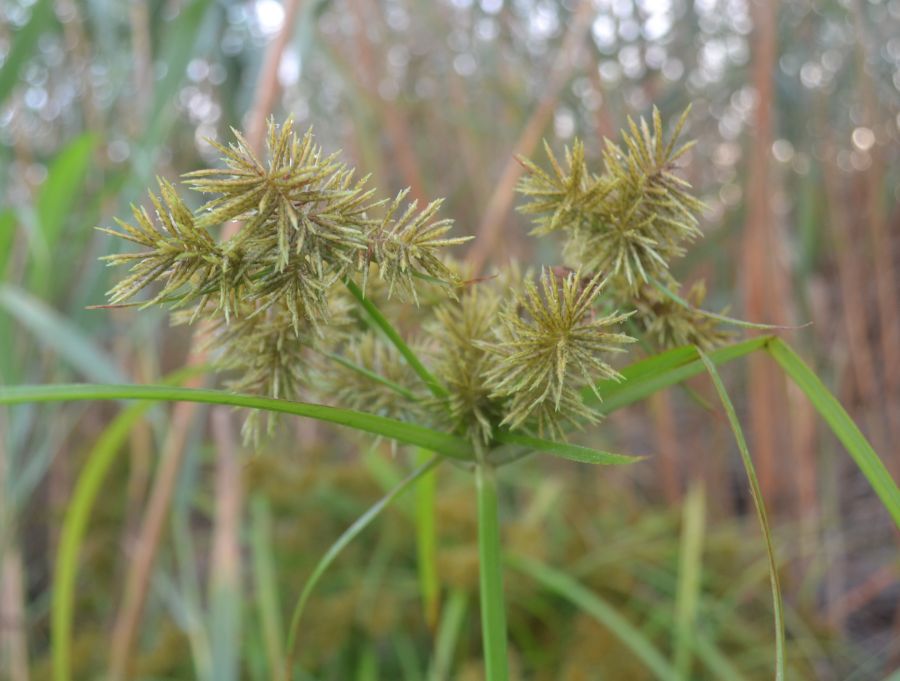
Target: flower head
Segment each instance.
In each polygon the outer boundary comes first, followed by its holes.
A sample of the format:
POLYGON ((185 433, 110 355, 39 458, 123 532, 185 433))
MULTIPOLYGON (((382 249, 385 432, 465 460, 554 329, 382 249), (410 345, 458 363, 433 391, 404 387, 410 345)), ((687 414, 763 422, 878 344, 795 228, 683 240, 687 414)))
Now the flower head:
POLYGON ((543 269, 539 287, 529 280, 514 302, 501 313, 497 338, 490 346, 498 360, 488 373, 492 397, 508 399, 506 414, 501 424, 516 428, 535 416, 539 430, 559 431, 561 422, 579 417, 592 419, 597 417, 581 400, 581 390, 601 379, 615 379, 620 376, 606 361, 609 354, 623 351, 622 345, 634 341, 629 336, 611 331, 629 314, 598 315, 594 308, 604 284, 599 275, 586 281, 576 271, 560 276, 551 269, 543 269))

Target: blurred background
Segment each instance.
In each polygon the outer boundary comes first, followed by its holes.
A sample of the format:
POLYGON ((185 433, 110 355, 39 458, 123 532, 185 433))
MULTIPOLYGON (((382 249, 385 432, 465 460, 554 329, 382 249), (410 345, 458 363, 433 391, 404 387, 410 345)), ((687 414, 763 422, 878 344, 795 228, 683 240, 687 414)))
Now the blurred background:
MULTIPOLYGON (((116 276, 97 260, 119 245, 93 229, 143 202, 156 174, 168 178, 219 162, 207 138, 228 141, 235 126, 258 145, 265 117, 292 115, 301 130, 312 124, 326 151, 339 150, 386 195, 407 186, 419 201, 447 197, 442 214, 456 219, 457 232, 477 236, 466 255, 489 272, 494 262, 558 263, 557 243, 527 237, 527 221, 515 213, 516 153, 543 159, 542 138, 558 153, 578 136, 597 165, 604 139, 656 105, 670 121, 691 103, 686 136, 699 140, 682 169, 709 207, 701 220, 705 236, 674 269, 681 281, 708 280, 709 306, 746 319, 797 327, 783 332, 850 411, 896 478, 900 473, 900 54, 900 0, 124 0, 4 0, 0 10, 0 383, 153 382, 189 361, 191 337, 159 311, 93 310, 116 276)), ((257 452, 233 451, 229 417, 203 407, 156 407, 124 427, 119 455, 91 517, 77 580, 73 658, 76 679, 98 678, 109 667, 133 679, 269 679, 282 659, 285 621, 314 563, 344 528, 408 470, 415 453, 374 445, 336 429, 297 424, 257 452)), ((664 650, 669 648, 685 533, 702 537, 697 625, 708 646, 688 678, 771 679, 773 630, 765 551, 725 418, 712 419, 683 389, 670 389, 590 430, 591 443, 618 451, 653 453, 649 461, 622 471, 529 460, 504 470, 504 533, 509 550, 556 566, 581 581, 664 650)), ((887 679, 900 667, 900 590, 897 530, 849 458, 767 357, 751 358, 722 369, 745 424, 772 518, 786 599, 790 679, 887 679)), ((342 556, 320 586, 302 626, 299 659, 311 679, 480 679, 474 504, 468 475, 450 468, 438 471, 436 599, 423 607, 416 564, 415 494, 393 507, 342 556)), ((50 679, 50 602, 59 536, 80 470, 123 405, 77 403, 0 410, 0 679, 50 679)), ((654 678, 614 631, 513 571, 507 581, 515 678, 577 680, 654 678)), ((708 382, 697 378, 690 388, 714 401, 708 382)))

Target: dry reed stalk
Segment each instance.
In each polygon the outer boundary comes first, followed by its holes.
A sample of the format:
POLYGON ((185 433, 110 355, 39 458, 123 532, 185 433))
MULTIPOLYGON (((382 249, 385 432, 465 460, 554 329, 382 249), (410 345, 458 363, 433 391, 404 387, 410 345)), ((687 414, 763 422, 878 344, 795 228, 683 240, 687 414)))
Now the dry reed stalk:
POLYGON ((524 170, 516 157, 531 156, 555 110, 560 93, 570 78, 576 66, 578 52, 593 18, 593 7, 590 0, 582 0, 578 5, 563 41, 562 47, 553 65, 544 94, 518 138, 485 209, 475 239, 466 256, 474 274, 480 273, 486 264, 494 255, 494 251, 502 235, 514 197, 516 183, 524 170))
POLYGON ((0 654, 0 660, 6 659, 6 672, 0 664, 0 675, 12 681, 29 681, 28 648, 26 630, 25 591, 23 564, 19 548, 12 545, 11 537, 7 534, 9 541, 3 549, 3 558, 0 567, 0 654))
POLYGON ((661 391, 649 397, 649 407, 653 422, 653 428, 658 456, 658 473, 663 494, 666 500, 670 505, 677 506, 682 498, 682 485, 679 473, 681 461, 678 432, 675 421, 672 402, 668 391, 661 391))
MULTIPOLYGON (((172 413, 172 420, 162 452, 159 465, 126 579, 123 601, 114 621, 110 651, 109 674, 111 681, 118 681, 127 678, 129 660, 133 649, 143 612, 154 562, 162 537, 165 521, 184 458, 188 430, 198 410, 198 404, 184 402, 175 404, 172 413)), ((301 0, 286 0, 284 23, 279 34, 270 46, 264 63, 267 71, 262 73, 254 102, 255 111, 249 117, 250 121, 266 120, 271 111, 277 91, 277 71, 283 52, 296 22, 287 19, 296 16, 301 0)), ((198 336, 202 334, 202 329, 194 338, 188 361, 189 366, 202 363, 206 358, 199 348, 198 336)), ((261 151, 265 133, 255 131, 249 140, 257 152, 261 151)), ((222 230, 225 238, 235 233, 240 225, 231 222, 222 230)), ((188 387, 198 387, 202 382, 202 378, 197 377, 187 382, 188 387)))
POLYGON ((74 61, 81 80, 82 94, 79 99, 82 104, 85 126, 88 130, 97 131, 102 130, 102 117, 94 100, 93 89, 90 80, 91 55, 90 55, 88 34, 85 29, 77 3, 72 0, 57 0, 57 13, 66 16, 66 21, 62 21, 67 58, 74 61))
MULTIPOLYGON (((0 631, 0 677, 7 678, 11 681, 29 681, 28 647, 25 604, 26 592, 22 557, 17 542, 17 533, 13 526, 13 509, 9 507, 9 501, 4 492, 9 488, 7 478, 10 473, 7 469, 9 458, 2 438, 0 438, 0 558, 0 631)), ((5 414, 0 413, 0 426, 5 426, 5 414)))
MULTIPOLYGON (((178 409, 193 403, 179 403, 172 411, 171 427, 168 432, 138 537, 134 545, 126 577, 122 603, 117 613, 110 643, 109 676, 112 681, 121 681, 128 678, 129 662, 146 601, 150 578, 155 558, 162 536, 168 511, 184 458, 185 445, 190 424, 194 421, 196 408, 178 409)), ((191 387, 200 387, 202 379, 189 381, 191 387)))
MULTIPOLYGON (((754 136, 750 151, 746 196, 748 206, 743 246, 742 279, 745 313, 750 320, 786 324, 783 309, 787 302, 783 273, 778 266, 777 260, 781 249, 774 227, 774 217, 770 199, 772 180, 770 172, 770 150, 773 138, 772 110, 774 99, 773 76, 777 54, 777 38, 776 21, 779 3, 768 0, 754 0, 751 6, 754 22, 752 78, 757 95, 754 116, 754 136)), ((778 452, 783 450, 779 430, 783 411, 782 379, 774 366, 762 356, 751 356, 749 364, 749 407, 753 448, 758 468, 760 484, 764 496, 772 503, 777 501, 779 476, 777 470, 778 452)))
POLYGON ((852 229, 841 199, 841 181, 834 160, 837 149, 827 128, 821 127, 825 151, 822 170, 825 187, 825 199, 828 206, 829 225, 835 247, 839 292, 853 380, 857 398, 862 404, 873 405, 878 395, 878 386, 875 360, 868 340, 869 315, 867 306, 860 304, 859 293, 865 289, 860 259, 855 253, 857 240, 852 237, 852 229))
POLYGON ((378 83, 382 74, 375 69, 376 64, 383 63, 385 59, 378 59, 367 31, 367 27, 374 25, 373 4, 364 0, 352 0, 350 6, 360 28, 355 43, 359 53, 357 62, 361 65, 362 75, 361 90, 366 92, 379 118, 384 126, 394 154, 393 160, 399 169, 403 181, 410 189, 410 198, 417 201, 422 206, 428 204, 428 194, 424 186, 423 177, 406 116, 393 100, 378 95, 378 83))
POLYGON ((885 162, 880 131, 880 112, 873 77, 865 66, 867 53, 873 44, 863 17, 861 4, 858 0, 853 5, 855 22, 858 38, 856 42, 858 81, 862 90, 863 122, 876 134, 876 140, 870 151, 871 165, 864 174, 862 185, 866 194, 866 215, 873 259, 880 329, 880 336, 884 365, 884 376, 888 389, 900 387, 900 301, 894 268, 886 207, 883 199, 885 171, 885 162))
MULTIPOLYGON (((224 406, 212 409, 211 419, 213 436, 216 447, 216 471, 214 523, 209 578, 210 596, 213 601, 213 594, 224 593, 238 597, 241 592, 241 566, 240 533, 243 503, 240 456, 231 424, 232 411, 224 406)), ((234 640, 235 649, 239 648, 239 640, 234 640)))
MULTIPOLYGON (((129 434, 129 474, 126 491, 127 506, 124 526, 125 546, 130 547, 137 539, 140 526, 140 509, 144 508, 152 477, 153 449, 153 438, 149 423, 144 419, 140 419, 134 426, 129 434)), ((120 366, 136 366, 135 379, 136 384, 145 384, 150 382, 155 373, 150 369, 147 352, 134 353, 132 362, 122 361, 120 366)))
POLYGON ((830 626, 836 629, 841 629, 848 616, 859 610, 879 596, 887 589, 895 587, 900 576, 895 565, 885 565, 874 572, 864 581, 842 594, 840 599, 830 604, 827 614, 827 621, 830 626))
POLYGON ((301 4, 300 0, 286 0, 284 4, 284 18, 282 27, 268 48, 260 73, 252 108, 247 119, 247 140, 254 151, 259 152, 264 144, 267 125, 267 119, 272 113, 279 90, 278 71, 284 52, 291 37, 301 4))
POLYGON ((154 82, 152 67, 152 53, 150 33, 150 21, 148 4, 142 0, 130 0, 130 20, 132 40, 132 57, 134 62, 135 86, 131 112, 127 120, 131 123, 131 133, 135 138, 143 128, 144 120, 153 98, 154 82))

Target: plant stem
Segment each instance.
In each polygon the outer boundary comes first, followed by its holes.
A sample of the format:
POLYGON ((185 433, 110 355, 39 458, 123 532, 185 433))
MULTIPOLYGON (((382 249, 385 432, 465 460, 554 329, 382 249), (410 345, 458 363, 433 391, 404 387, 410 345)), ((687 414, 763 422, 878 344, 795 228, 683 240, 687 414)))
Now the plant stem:
POLYGON ((448 395, 447 390, 440 383, 428 370, 406 343, 397 331, 384 316, 378 308, 365 295, 358 285, 350 279, 346 277, 345 284, 350 292, 356 299, 367 313, 371 322, 384 333, 427 386, 435 397, 442 398, 448 395))
POLYGON ((508 681, 507 639, 502 570, 501 543, 499 527, 497 489, 495 470, 490 464, 481 461, 476 468, 476 480, 478 515, 478 545, 479 549, 481 613, 485 667, 485 677, 487 681, 508 681))

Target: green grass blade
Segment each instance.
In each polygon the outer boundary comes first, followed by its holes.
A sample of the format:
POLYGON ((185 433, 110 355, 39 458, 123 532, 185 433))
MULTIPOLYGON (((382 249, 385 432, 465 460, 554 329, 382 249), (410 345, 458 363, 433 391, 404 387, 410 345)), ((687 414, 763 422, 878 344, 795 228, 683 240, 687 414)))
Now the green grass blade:
MULTIPOLYGON (((417 558, 417 567, 425 620, 429 628, 433 630, 437 624, 440 605, 440 588, 437 567, 437 558, 436 499, 437 480, 436 471, 431 471, 420 479, 416 485, 415 502, 415 515, 417 558)), ((426 462, 430 455, 426 450, 420 450, 418 457, 420 463, 426 462)))
POLYGON ((753 329, 769 330, 781 328, 795 328, 761 323, 751 322, 715 313, 695 307, 675 292, 656 280, 652 280, 654 287, 664 295, 677 304, 691 311, 711 319, 730 325, 753 329))
POLYGON ((528 558, 517 556, 508 558, 508 563, 515 569, 530 577, 547 589, 561 596, 592 617, 614 635, 661 681, 678 681, 679 677, 675 669, 649 639, 634 625, 625 618, 611 605, 564 572, 528 558))
POLYGON ((286 678, 290 679, 293 671, 293 656, 296 648, 300 622, 307 602, 314 588, 330 566, 347 545, 367 527, 371 524, 374 520, 390 503, 422 477, 435 468, 441 461, 440 457, 434 457, 414 471, 392 490, 372 506, 341 534, 315 566, 302 591, 293 611, 288 635, 287 646, 286 678))
POLYGON ((4 280, 7 266, 12 254, 14 240, 13 239, 15 232, 17 220, 14 211, 8 209, 0 212, 0 281, 4 280))
POLYGON ((54 280, 60 281, 62 273, 58 269, 66 262, 65 251, 60 241, 64 234, 66 225, 83 194, 83 186, 97 139, 94 134, 84 133, 73 140, 55 157, 48 170, 47 176, 40 188, 37 199, 37 214, 43 246, 37 251, 39 255, 31 272, 29 289, 44 295, 51 293, 54 280))
POLYGON ((716 678, 721 679, 727 679, 730 681, 747 681, 746 677, 738 670, 736 669, 720 650, 713 645, 704 635, 698 633, 694 637, 694 649, 698 657, 716 678))
POLYGON ((503 570, 496 475, 492 466, 482 462, 477 465, 475 475, 477 499, 480 599, 485 675, 486 681, 507 681, 509 677, 507 653, 507 633, 502 569, 503 570))
MULTIPOLYGON (((147 402, 132 405, 120 413, 101 434, 90 451, 76 484, 72 498, 67 507, 60 536, 54 571, 51 610, 51 629, 53 678, 57 681, 70 681, 75 592, 79 556, 91 511, 118 453, 134 426, 152 405, 147 402)), ((177 384, 205 369, 205 367, 191 367, 170 375, 165 381, 177 384)))
POLYGON ((896 524, 900 527, 900 490, 887 469, 865 437, 838 401, 830 392, 824 384, 785 341, 775 338, 768 344, 767 350, 799 388, 803 391, 835 435, 840 440, 865 476, 896 524))
MULTIPOLYGON (((620 371, 624 379, 618 382, 609 380, 598 383, 597 390, 603 401, 599 406, 600 411, 607 414, 639 401, 656 392, 681 382, 693 376, 703 373, 704 369, 695 348, 686 346, 664 352, 631 364, 620 371)), ((707 354, 714 364, 719 365, 747 355, 764 347, 771 340, 771 336, 762 336, 720 348, 707 354)), ((587 387, 582 396, 587 404, 597 404, 597 397, 591 389, 587 387)))
POLYGON ((464 623, 468 602, 468 595, 464 589, 455 589, 450 595, 440 621, 437 632, 434 655, 428 677, 428 681, 450 681, 454 655, 464 623))
POLYGON ((602 465, 620 465, 634 463, 643 459, 643 457, 639 457, 617 454, 568 443, 552 441, 511 432, 498 432, 495 437, 496 441, 502 444, 520 446, 543 453, 577 462, 602 465))
POLYGON ((357 284, 348 278, 345 281, 345 285, 367 314, 370 322, 378 329, 384 333, 430 390, 435 397, 442 398, 448 395, 447 391, 422 363, 412 350, 408 346, 399 333, 384 316, 371 300, 367 298, 357 284))
POLYGON ((343 366, 362 375, 376 383, 382 384, 412 402, 419 402, 419 397, 403 386, 396 383, 367 368, 355 363, 336 353, 328 352, 323 352, 322 355, 343 366))
POLYGON ((141 137, 142 148, 156 153, 177 109, 171 105, 179 88, 184 80, 186 67, 196 50, 196 45, 202 34, 201 27, 212 0, 193 0, 183 4, 177 17, 169 22, 161 38, 161 48, 155 59, 167 66, 163 79, 154 84, 153 100, 146 120, 149 125, 141 137))
POLYGON ((760 486, 744 435, 732 403, 722 382, 714 363, 699 347, 697 351, 713 382, 721 402, 725 410, 735 438, 748 479, 752 496, 765 543, 769 565, 776 635, 776 664, 775 677, 776 681, 784 681, 785 675, 784 667, 785 645, 784 610, 777 566, 769 523, 760 486))
POLYGON ((0 284, 0 305, 39 341, 41 345, 53 350, 79 373, 92 380, 105 383, 124 383, 125 379, 111 361, 109 353, 97 347, 87 335, 65 318, 42 301, 18 287, 0 284))
POLYGON ((30 17, 25 25, 14 32, 11 46, 0 70, 0 106, 2 106, 19 81, 20 71, 31 56, 38 52, 38 41, 54 18, 54 0, 39 0, 32 6, 30 17))
POLYGON ((127 400, 182 401, 243 407, 306 417, 382 436, 402 443, 418 446, 448 457, 468 461, 474 458, 470 445, 463 439, 418 425, 362 412, 310 403, 295 402, 215 390, 191 389, 149 385, 116 385, 68 384, 0 387, 0 404, 15 404, 33 402, 75 401, 88 400, 127 400))
POLYGON ((270 678, 275 679, 284 667, 283 634, 284 629, 281 614, 273 547, 271 511, 267 498, 262 493, 255 493, 251 500, 251 515, 252 531, 251 536, 255 598, 262 627, 262 638, 265 649, 266 665, 270 678))
POLYGON ((698 610, 701 582, 703 542, 705 529, 705 491, 701 484, 697 484, 689 492, 683 505, 678 577, 675 613, 674 640, 674 663, 680 679, 686 680, 690 678, 691 666, 691 654, 695 646, 698 610))

